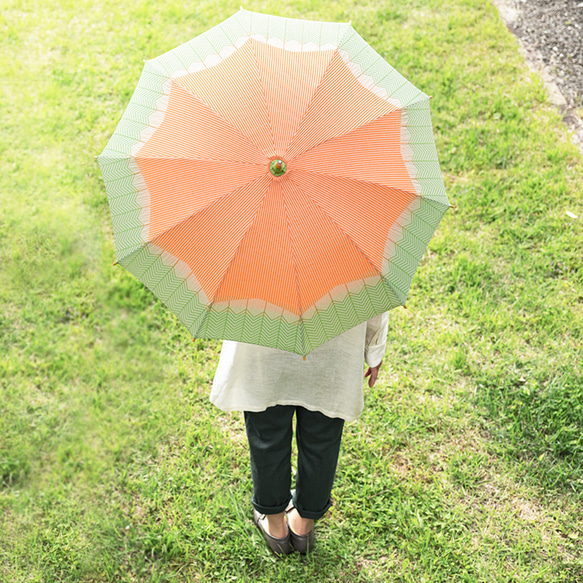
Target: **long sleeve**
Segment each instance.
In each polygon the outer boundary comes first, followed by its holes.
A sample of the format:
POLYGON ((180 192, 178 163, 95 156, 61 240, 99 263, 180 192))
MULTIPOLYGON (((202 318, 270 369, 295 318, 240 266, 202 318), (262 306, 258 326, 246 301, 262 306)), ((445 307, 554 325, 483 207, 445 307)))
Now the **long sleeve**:
POLYGON ((368 320, 366 329, 365 352, 365 358, 367 365, 373 367, 378 365, 383 358, 385 353, 389 318, 389 313, 385 312, 374 317, 368 320))

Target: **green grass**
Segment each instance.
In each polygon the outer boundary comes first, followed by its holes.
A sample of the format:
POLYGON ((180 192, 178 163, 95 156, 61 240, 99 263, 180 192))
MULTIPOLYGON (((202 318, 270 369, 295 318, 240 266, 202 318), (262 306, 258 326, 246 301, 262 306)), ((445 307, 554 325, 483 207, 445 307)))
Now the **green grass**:
POLYGON ((144 59, 154 57, 216 24, 238 9, 239 4, 222 2, 40 2, 4 0, 0 16, 0 258, 0 582, 328 581, 421 583, 454 582, 579 583, 583 578, 583 381, 582 160, 539 82, 523 65, 514 40, 486 0, 430 0, 328 3, 312 1, 251 3, 245 8, 288 16, 353 22, 356 29, 403 74, 432 97, 432 111, 440 158, 453 210, 446 215, 416 275, 406 309, 392 312, 385 364, 375 388, 367 391, 364 416, 346 427, 331 512, 317 525, 317 549, 310 557, 273 558, 249 518, 251 485, 242 416, 222 413, 207 402, 220 344, 195 341, 150 292, 125 271, 115 267, 107 198, 94 157, 102 151, 135 87, 144 59))

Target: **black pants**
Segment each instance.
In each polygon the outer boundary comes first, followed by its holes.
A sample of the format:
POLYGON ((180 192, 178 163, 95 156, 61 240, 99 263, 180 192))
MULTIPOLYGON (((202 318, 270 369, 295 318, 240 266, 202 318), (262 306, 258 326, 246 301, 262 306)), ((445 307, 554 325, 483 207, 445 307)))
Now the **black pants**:
POLYGON ((294 500, 294 505, 301 517, 315 520, 321 518, 331 505, 330 495, 333 483, 339 452, 344 420, 339 418, 330 418, 317 411, 310 411, 300 406, 286 405, 277 405, 260 412, 244 412, 245 422, 250 449, 251 470, 254 487, 252 505, 262 514, 275 514, 285 511, 290 499, 291 474, 292 419, 295 411, 296 417, 296 438, 298 450, 298 458, 294 500))

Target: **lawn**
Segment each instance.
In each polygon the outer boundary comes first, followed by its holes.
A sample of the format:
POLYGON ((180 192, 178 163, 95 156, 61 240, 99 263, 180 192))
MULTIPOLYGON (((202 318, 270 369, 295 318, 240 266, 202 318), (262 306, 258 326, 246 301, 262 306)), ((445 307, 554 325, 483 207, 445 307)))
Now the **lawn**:
POLYGON ((572 144, 541 83, 524 65, 515 41, 487 0, 431 0, 351 2, 252 2, 245 9, 307 19, 347 21, 416 86, 430 94, 437 147, 452 209, 440 224, 413 282, 406 309, 392 311, 385 363, 376 386, 366 391, 362 418, 346 426, 331 511, 317 526, 317 548, 310 556, 274 559, 251 520, 251 485, 242 415, 222 413, 207 400, 221 344, 192 338, 174 316, 134 277, 116 266, 107 197, 94 156, 102 151, 130 98, 146 58, 152 58, 197 35, 238 10, 235 2, 115 2, 3 0, 0 10, 0 402, 0 581, 7 583, 309 581, 429 583, 580 583, 583 579, 583 241, 582 156, 572 144))

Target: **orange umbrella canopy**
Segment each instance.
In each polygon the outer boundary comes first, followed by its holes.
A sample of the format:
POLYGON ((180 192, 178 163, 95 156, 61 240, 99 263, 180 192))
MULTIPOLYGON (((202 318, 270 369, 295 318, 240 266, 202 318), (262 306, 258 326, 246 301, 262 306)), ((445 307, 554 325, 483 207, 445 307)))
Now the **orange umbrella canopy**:
POLYGON ((242 10, 216 28, 147 63, 132 100, 108 145, 98 158, 106 184, 114 228, 117 262, 133 273, 167 304, 195 336, 229 339, 275 347, 305 355, 320 344, 376 314, 404 304, 414 274, 429 241, 449 205, 443 185, 433 139, 428 98, 391 67, 347 24, 312 22, 269 16, 242 10))

